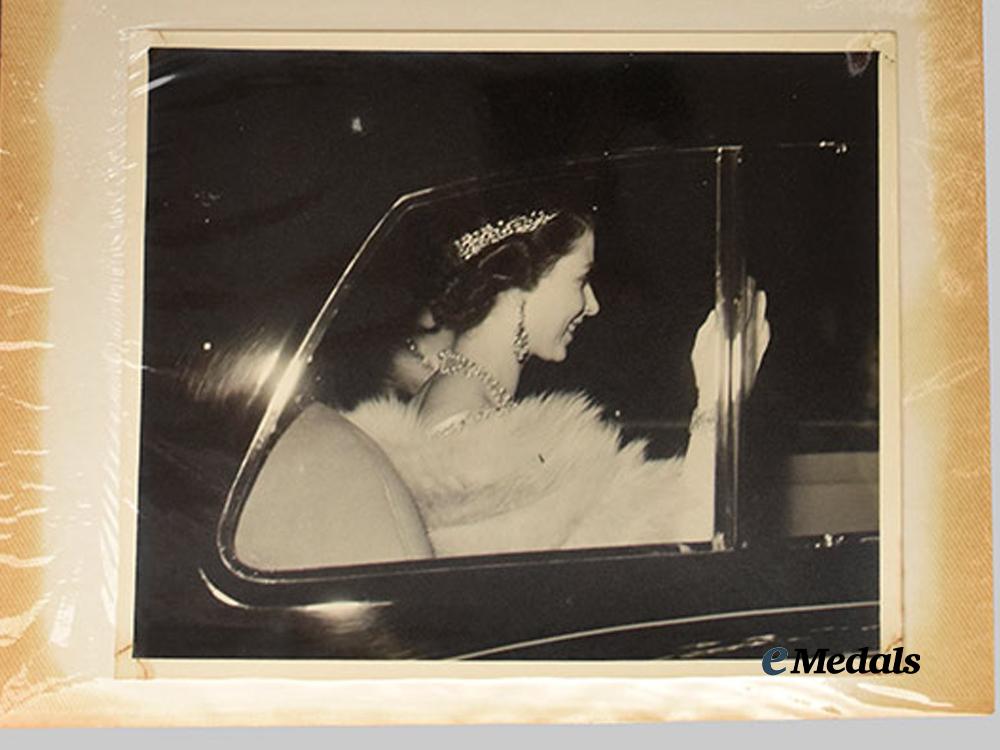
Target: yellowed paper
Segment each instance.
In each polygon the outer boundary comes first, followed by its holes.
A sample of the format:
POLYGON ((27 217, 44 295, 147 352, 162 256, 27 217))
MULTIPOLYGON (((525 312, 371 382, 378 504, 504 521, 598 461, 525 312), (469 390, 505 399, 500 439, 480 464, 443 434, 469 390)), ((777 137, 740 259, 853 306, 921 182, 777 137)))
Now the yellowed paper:
POLYGON ((5 198, 2 359, 5 377, 0 408, 3 513, 0 598, 0 714, 9 725, 106 725, 595 721, 899 715, 980 712, 992 707, 992 598, 980 23, 977 3, 763 3, 742 17, 721 3, 638 5, 630 16, 583 6, 572 20, 525 3, 521 13, 459 12, 444 1, 418 17, 404 8, 374 20, 363 6, 322 13, 303 7, 110 2, 100 14, 82 6, 12 2, 3 5, 3 74, 0 86, 0 189, 5 198), (141 196, 142 182, 120 169, 143 152, 125 133, 141 110, 129 96, 143 68, 141 50, 151 44, 362 49, 881 50, 891 65, 880 113, 882 148, 881 252, 882 340, 881 392, 899 396, 883 407, 881 557, 883 648, 903 644, 923 657, 920 673, 889 678, 780 679, 761 677, 757 662, 436 664, 432 662, 137 661, 130 657, 140 346, 139 299, 141 215, 106 197, 124 191, 141 196), (115 535, 72 536, 82 511, 101 508, 108 497, 119 511, 115 535), (240 688, 212 678, 238 674, 240 688), (475 677, 459 691, 449 680, 475 677))

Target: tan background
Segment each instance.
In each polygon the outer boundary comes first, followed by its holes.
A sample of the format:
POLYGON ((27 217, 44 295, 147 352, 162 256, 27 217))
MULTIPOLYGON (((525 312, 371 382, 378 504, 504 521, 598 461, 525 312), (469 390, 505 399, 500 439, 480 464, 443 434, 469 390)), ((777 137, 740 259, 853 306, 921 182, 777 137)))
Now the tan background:
POLYGON ((24 724, 367 723, 376 721, 653 720, 662 718, 867 715, 895 711, 983 711, 993 704, 986 294, 979 13, 977 2, 766 0, 741 17, 725 2, 574 4, 572 12, 521 1, 472 11, 453 1, 408 8, 402 3, 286 3, 70 1, 61 4, 10 0, 3 5, 0 89, 0 193, 3 197, 0 356, 0 519, 0 614, 0 723, 24 724), (903 435, 904 631, 908 649, 923 654, 918 676, 876 681, 743 678, 704 679, 475 681, 458 691, 444 681, 377 683, 164 681, 112 681, 118 561, 116 510, 135 501, 120 475, 132 449, 121 440, 120 420, 129 416, 128 373, 138 360, 138 345, 121 313, 131 262, 123 246, 128 215, 119 201, 126 172, 124 128, 129 86, 125 28, 156 25, 173 28, 620 30, 845 30, 896 32, 899 57, 903 435))

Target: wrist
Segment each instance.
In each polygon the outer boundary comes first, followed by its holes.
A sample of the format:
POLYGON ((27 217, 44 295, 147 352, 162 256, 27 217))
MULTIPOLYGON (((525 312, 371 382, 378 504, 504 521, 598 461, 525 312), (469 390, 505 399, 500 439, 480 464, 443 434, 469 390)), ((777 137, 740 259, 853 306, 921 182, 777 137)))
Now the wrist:
POLYGON ((692 414, 688 432, 692 433, 707 428, 714 428, 718 421, 718 414, 715 404, 705 405, 699 403, 696 407, 692 414))

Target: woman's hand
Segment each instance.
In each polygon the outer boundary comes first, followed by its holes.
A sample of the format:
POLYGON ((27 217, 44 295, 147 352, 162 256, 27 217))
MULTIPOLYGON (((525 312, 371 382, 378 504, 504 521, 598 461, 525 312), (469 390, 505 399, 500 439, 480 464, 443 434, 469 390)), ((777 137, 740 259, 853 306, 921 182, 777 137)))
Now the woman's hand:
MULTIPOLYGON (((748 277, 743 302, 737 310, 736 334, 732 344, 733 371, 736 376, 733 380, 731 396, 736 398, 742 372, 742 389, 745 396, 751 390, 770 340, 770 327, 766 318, 766 293, 757 289, 753 279, 748 277), (749 366, 743 367, 744 357, 749 366)), ((697 333, 691 356, 698 393, 698 405, 695 419, 700 415, 714 414, 722 375, 722 358, 724 354, 723 333, 718 309, 712 309, 697 333)))

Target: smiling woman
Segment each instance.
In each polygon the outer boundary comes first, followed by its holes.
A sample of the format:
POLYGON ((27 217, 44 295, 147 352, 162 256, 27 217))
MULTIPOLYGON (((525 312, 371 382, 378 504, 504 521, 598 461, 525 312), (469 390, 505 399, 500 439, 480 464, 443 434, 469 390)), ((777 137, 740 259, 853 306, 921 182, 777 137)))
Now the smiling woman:
MULTIPOLYGON (((648 460, 643 440, 626 444, 618 425, 607 421, 585 393, 550 392, 515 400, 524 366, 530 357, 549 362, 565 361, 577 327, 601 310, 589 276, 595 262, 595 227, 592 218, 565 208, 548 206, 501 214, 439 244, 433 252, 444 273, 420 320, 424 335, 408 340, 407 352, 430 362, 423 350, 433 338, 447 341, 410 401, 382 394, 340 414, 319 403, 306 409, 279 440, 248 500, 236 532, 236 553, 242 561, 267 570, 303 567, 303 551, 309 561, 330 559, 331 543, 325 532, 308 544, 319 528, 369 530, 350 534, 363 544, 334 544, 341 563, 420 557, 420 545, 398 544, 415 536, 424 539, 423 555, 436 557, 571 548, 708 541, 714 530, 717 364, 721 330, 713 311, 695 339, 692 356, 700 398, 690 428, 691 438, 684 459, 648 460), (331 504, 327 496, 330 486, 338 486, 340 502, 331 504), (386 532, 392 537, 384 544, 375 541, 386 532)), ((750 311, 741 324, 740 336, 756 342, 751 368, 755 374, 769 337, 762 292, 747 291, 750 311)))
MULTIPOLYGON (((879 383, 871 352, 879 348, 877 69, 845 70, 843 53, 477 52, 156 48, 149 54, 149 80, 170 82, 148 91, 139 482, 136 562, 135 653, 142 656, 440 658, 630 623, 686 622, 668 647, 661 629, 520 649, 529 658, 645 658, 725 649, 780 630, 738 619, 723 632, 702 617, 877 598, 879 383), (346 601, 386 603, 375 620, 348 636, 317 629, 301 607, 346 601), (759 359, 746 334, 765 332, 763 298, 745 284, 748 275, 761 280, 776 335, 749 399, 746 390, 759 359), (853 548, 838 542, 848 532, 866 535, 853 548), (205 578, 230 598, 206 596, 205 578)), ((850 647, 868 643, 858 629, 872 623, 870 610, 844 638, 850 647)), ((811 614, 823 628, 843 622, 840 614, 811 614)))
MULTIPOLYGON (((440 352, 440 367, 408 404, 382 398, 363 404, 346 417, 382 447, 414 496, 436 556, 709 540, 714 530, 715 404, 720 327, 713 311, 696 337, 693 358, 701 398, 690 427, 691 438, 685 459, 647 460, 642 442, 625 445, 618 427, 603 419, 598 408, 583 394, 551 393, 514 400, 523 368, 529 356, 554 362, 565 361, 576 327, 601 309, 589 278, 595 259, 595 233, 592 219, 565 209, 538 208, 482 223, 442 249, 448 272, 440 295, 430 305, 438 323, 457 333, 453 346, 440 352)), ((752 310, 743 322, 743 336, 758 343, 751 368, 755 374, 769 337, 763 292, 749 292, 752 310)))
POLYGON ((458 333, 453 349, 446 351, 444 366, 417 397, 421 418, 432 425, 507 406, 517 388, 523 366, 530 355, 549 361, 564 361, 574 329, 585 318, 596 314, 600 308, 588 278, 594 259, 594 232, 591 220, 571 211, 538 209, 484 223, 446 246, 442 254, 446 269, 442 293, 430 304, 437 323, 458 333), (453 374, 468 376, 464 378, 446 377, 453 374))

